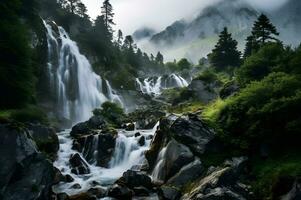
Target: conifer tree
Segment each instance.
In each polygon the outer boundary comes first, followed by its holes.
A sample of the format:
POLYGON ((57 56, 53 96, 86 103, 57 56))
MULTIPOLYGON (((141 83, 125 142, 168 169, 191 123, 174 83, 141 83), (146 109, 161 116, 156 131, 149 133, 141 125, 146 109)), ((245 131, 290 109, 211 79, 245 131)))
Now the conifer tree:
POLYGON ((164 58, 160 51, 159 51, 156 56, 156 60, 155 58, 156 62, 160 65, 163 65, 164 61, 164 58))
POLYGON ((277 31, 276 27, 272 24, 267 16, 263 14, 261 14, 253 26, 252 35, 257 43, 258 42, 260 45, 261 46, 265 44, 266 42, 271 40, 273 41, 277 41, 279 40, 275 37, 279 35, 279 34, 277 31))
POLYGON ((107 29, 111 32, 113 32, 112 25, 116 25, 115 24, 113 20, 114 15, 113 10, 113 8, 109 0, 104 0, 103 5, 101 8, 101 12, 104 17, 105 25, 107 29))
POLYGON ((228 31, 226 27, 225 27, 223 31, 220 33, 218 42, 215 47, 212 51, 213 52, 208 55, 211 65, 218 70, 223 70, 230 66, 234 67, 238 67, 240 64, 241 60, 240 58, 241 54, 237 49, 237 41, 233 39, 231 35, 228 31))

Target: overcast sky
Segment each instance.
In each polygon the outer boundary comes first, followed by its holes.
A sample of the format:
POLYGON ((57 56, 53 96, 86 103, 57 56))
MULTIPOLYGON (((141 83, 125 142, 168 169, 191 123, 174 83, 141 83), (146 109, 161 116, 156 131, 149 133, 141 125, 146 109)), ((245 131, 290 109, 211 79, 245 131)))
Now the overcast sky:
MULTIPOLYGON (((183 18, 187 18, 195 16, 201 9, 209 5, 219 1, 220 0, 111 0, 114 10, 115 14, 115 18, 114 20, 117 25, 116 25, 115 29, 120 29, 126 34, 132 34, 136 30, 142 27, 150 27, 156 29, 157 31, 161 30, 175 21, 183 18)), ((272 9, 283 4, 286 0, 246 0, 254 6, 264 9, 272 9)), ((88 6, 89 15, 93 18, 100 14, 100 8, 103 0, 81 0, 88 6)))

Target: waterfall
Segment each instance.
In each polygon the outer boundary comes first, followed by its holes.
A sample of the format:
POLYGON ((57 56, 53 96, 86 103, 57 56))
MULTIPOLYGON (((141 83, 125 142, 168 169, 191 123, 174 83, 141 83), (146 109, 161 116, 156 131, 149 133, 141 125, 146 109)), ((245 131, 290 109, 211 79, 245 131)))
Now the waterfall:
POLYGON ((69 34, 61 27, 57 26, 52 22, 47 24, 44 20, 44 24, 47 30, 48 54, 48 76, 50 85, 49 89, 53 99, 54 99, 56 109, 59 116, 72 121, 73 123, 86 120, 91 116, 91 111, 96 108, 101 106, 101 104, 107 101, 111 101, 116 102, 122 105, 122 102, 120 98, 112 89, 108 81, 101 78, 100 76, 93 72, 91 65, 86 57, 80 53, 79 49, 76 43, 70 39, 69 34), (104 94, 103 89, 103 80, 106 84, 105 87, 107 87, 108 94, 104 94))
POLYGON ((99 144, 97 135, 91 135, 89 141, 87 138, 82 152, 78 152, 72 149, 72 145, 73 141, 69 134, 70 130, 68 130, 58 133, 60 144, 60 149, 58 153, 58 157, 54 164, 64 175, 68 174, 73 177, 74 181, 70 183, 66 183, 62 182, 54 186, 53 189, 55 193, 61 193, 63 192, 72 195, 86 191, 96 185, 104 187, 114 183, 117 179, 121 177, 123 173, 129 169, 139 169, 145 159, 144 152, 149 149, 152 137, 155 133, 159 125, 159 121, 152 130, 144 130, 131 131, 119 130, 113 154, 108 168, 103 168, 96 165, 97 152, 95 150, 99 144), (91 174, 79 175, 72 174, 69 164, 70 155, 79 153, 81 157, 89 167, 91 174), (143 145, 139 144, 140 137, 145 137, 145 142, 143 145), (78 184, 82 187, 79 189, 75 189, 71 186, 78 184), (138 131, 141 135, 136 137, 135 134, 138 131))
POLYGON ((188 82, 182 77, 180 75, 174 74, 172 74, 168 76, 150 77, 143 79, 136 78, 136 81, 137 89, 141 91, 142 93, 156 96, 160 95, 164 89, 175 88, 181 88, 186 87, 188 86, 188 82))

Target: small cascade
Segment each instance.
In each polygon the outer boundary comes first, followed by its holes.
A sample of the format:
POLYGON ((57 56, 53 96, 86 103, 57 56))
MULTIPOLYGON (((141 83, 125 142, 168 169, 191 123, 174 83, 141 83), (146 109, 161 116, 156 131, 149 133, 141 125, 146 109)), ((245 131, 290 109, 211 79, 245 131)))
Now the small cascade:
POLYGON ((79 49, 76 42, 72 41, 67 32, 62 27, 58 26, 53 22, 48 23, 44 21, 44 24, 47 30, 48 54, 48 68, 49 90, 50 95, 55 105, 56 114, 60 117, 72 121, 73 123, 86 120, 91 116, 91 111, 96 108, 101 106, 101 104, 107 101, 111 101, 123 104, 120 98, 112 89, 108 81, 105 81, 108 93, 107 95, 103 91, 102 79, 100 76, 93 72, 91 65, 86 57, 80 53, 79 49))
POLYGON ((142 80, 143 79, 136 78, 136 83, 138 90, 140 90, 142 93, 156 96, 160 95, 164 89, 175 88, 181 88, 186 87, 188 86, 188 82, 182 77, 180 75, 174 74, 172 74, 168 76, 152 77, 149 77, 142 80))
POLYGON ((160 153, 159 153, 156 161, 156 165, 152 172, 151 176, 154 181, 159 181, 157 182, 163 181, 165 180, 162 180, 165 175, 161 173, 165 172, 163 171, 165 170, 162 170, 165 165, 165 159, 166 147, 165 147, 161 149, 160 153))
POLYGON ((144 152, 149 149, 152 137, 155 133, 159 125, 159 121, 152 130, 141 130, 131 131, 119 130, 117 139, 116 140, 115 149, 108 168, 100 167, 96 165, 97 151, 98 139, 98 135, 94 135, 88 136, 85 140, 85 144, 81 152, 72 149, 73 140, 70 136, 70 130, 68 130, 58 133, 60 144, 60 149, 58 153, 58 158, 53 165, 58 168, 64 175, 70 174, 74 180, 70 183, 65 183, 61 182, 53 187, 54 193, 61 193, 63 192, 72 195, 86 191, 92 187, 106 187, 114 183, 117 179, 121 177, 123 173, 129 169, 138 169, 143 163, 145 159, 144 152), (90 172, 89 174, 79 175, 72 174, 71 171, 69 161, 71 154, 79 153, 81 157, 86 163, 89 166, 90 172), (145 137, 145 143, 141 144, 139 141, 141 137, 145 137), (73 186, 78 183, 81 187, 80 189, 74 189, 73 186), (140 136, 134 134, 140 132, 140 136))

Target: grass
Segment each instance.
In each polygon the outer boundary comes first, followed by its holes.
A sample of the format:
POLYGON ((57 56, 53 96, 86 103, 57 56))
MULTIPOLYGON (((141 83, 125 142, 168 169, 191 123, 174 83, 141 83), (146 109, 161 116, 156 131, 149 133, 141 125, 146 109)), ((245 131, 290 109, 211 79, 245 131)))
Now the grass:
POLYGON ((194 113, 200 111, 204 108, 204 104, 201 102, 198 101, 194 102, 189 102, 177 105, 178 106, 173 106, 168 109, 168 112, 178 114, 190 113, 194 113))
POLYGON ((216 122, 220 112, 226 105, 226 101, 219 99, 217 99, 217 100, 206 106, 203 111, 201 115, 204 120, 211 122, 216 122))

